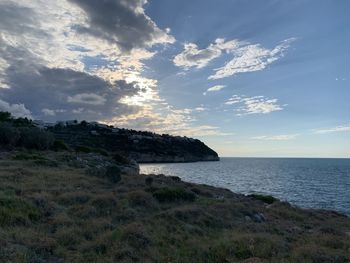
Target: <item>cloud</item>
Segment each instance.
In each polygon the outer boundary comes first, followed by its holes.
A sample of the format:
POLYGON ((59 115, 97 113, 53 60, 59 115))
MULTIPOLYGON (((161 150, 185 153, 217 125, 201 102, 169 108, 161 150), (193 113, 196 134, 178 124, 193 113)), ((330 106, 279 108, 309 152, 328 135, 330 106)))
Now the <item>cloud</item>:
POLYGON ((54 110, 49 109, 45 108, 46 109, 42 109, 43 114, 46 116, 55 116, 56 114, 54 110))
POLYGON ((325 134, 337 132, 350 132, 350 126, 336 126, 336 127, 325 129, 323 129, 315 130, 315 133, 320 134, 325 134))
POLYGON ((181 67, 186 70, 193 68, 197 68, 199 69, 205 67, 213 60, 221 56, 224 50, 228 54, 233 54, 233 58, 222 67, 214 70, 216 74, 210 75, 208 79, 220 79, 240 73, 250 72, 262 70, 272 63, 283 57, 284 51, 290 47, 291 42, 295 41, 295 38, 286 39, 272 49, 265 48, 258 44, 250 44, 249 42, 238 40, 233 40, 227 41, 222 38, 218 38, 206 48, 200 50, 195 43, 185 43, 183 51, 174 57, 173 61, 176 66, 181 67))
POLYGON ((140 111, 136 113, 114 118, 114 119, 106 123, 110 124, 117 123, 125 127, 140 130, 148 130, 162 134, 165 133, 174 135, 195 137, 208 136, 221 136, 232 135, 231 133, 227 133, 220 131, 219 127, 208 125, 197 124, 197 120, 192 115, 193 112, 201 112, 205 108, 199 107, 192 109, 177 109, 166 103, 163 104, 164 109, 159 109, 155 112, 151 105, 145 107, 140 111))
MULTIPOLYGON (((160 29, 145 12, 144 7, 147 2, 143 0, 106 0, 102 1, 86 0, 33 0, 29 1, 7 0, 0 0, 0 98, 4 108, 11 108, 13 112, 20 111, 24 114, 29 114, 34 118, 49 121, 71 119, 97 120, 120 126, 151 131, 173 133, 180 135, 224 135, 218 127, 197 123, 193 115, 198 115, 206 109, 202 106, 192 109, 176 109, 164 101, 158 93, 157 80, 144 77, 145 62, 157 55, 157 45, 166 45, 175 41, 169 29, 160 29)), ((235 41, 227 42, 219 38, 215 44, 215 50, 226 51, 235 45, 235 41)))
POLYGON ((263 48, 260 44, 249 45, 238 48, 232 51, 234 58, 228 62, 222 67, 215 69, 216 73, 212 75, 207 79, 219 79, 231 76, 240 73, 259 71, 264 69, 270 64, 276 61, 282 57, 285 50, 289 48, 291 42, 292 42, 296 39, 292 38, 283 41, 274 48, 272 49, 263 48))
POLYGON ((95 0, 68 0, 83 9, 87 16, 85 25, 79 24, 75 27, 78 33, 89 34, 95 37, 107 40, 109 42, 114 43, 126 50, 130 50, 136 48, 141 48, 158 44, 172 43, 175 41, 173 37, 168 34, 167 30, 164 31, 158 28, 156 24, 146 15, 143 6, 148 2, 144 0, 104 0, 103 3, 95 0))
POLYGON ((225 43, 225 39, 219 38, 215 40, 215 43, 210 44, 207 48, 203 49, 199 49, 197 45, 193 43, 188 43, 184 45, 184 50, 179 54, 174 57, 173 61, 176 66, 184 68, 186 70, 190 69, 191 67, 200 68, 207 66, 209 62, 216 58, 217 58, 221 55, 223 50, 228 52, 233 49, 237 48, 240 44, 242 43, 236 40, 232 40, 225 43))
POLYGON ((47 120, 64 119, 72 119, 72 118, 92 120, 111 118, 119 114, 133 113, 138 110, 138 107, 124 104, 119 101, 124 97, 137 94, 143 91, 135 82, 129 83, 121 80, 111 83, 99 77, 82 72, 69 69, 55 68, 50 68, 33 64, 31 68, 25 66, 21 66, 22 63, 13 63, 11 68, 7 69, 5 81, 12 88, 4 89, 0 89, 0 97, 13 104, 23 104, 27 108, 31 110, 32 114, 36 118, 47 120), (82 108, 80 113, 76 112, 78 108, 82 108), (52 111, 52 109, 62 109, 52 111))
POLYGON ((92 93, 80 93, 82 94, 77 94, 73 96, 68 96, 67 101, 67 102, 72 103, 84 104, 95 105, 103 105, 106 101, 106 99, 102 96, 92 93))
POLYGON ((212 92, 219 91, 225 88, 227 86, 225 85, 217 85, 213 86, 207 89, 207 91, 203 93, 204 96, 205 94, 206 96, 207 92, 212 92))
POLYGON ((295 139, 300 134, 288 134, 286 135, 282 135, 266 136, 260 136, 252 137, 252 139, 257 140, 275 141, 287 141, 295 139))
POLYGON ((141 76, 144 66, 144 61, 153 57, 156 53, 145 48, 154 44, 166 44, 175 40, 169 35, 169 30, 162 31, 156 25, 144 12, 143 6, 147 1, 105 1, 96 7, 94 1, 36 0, 28 1, 2 0, 0 6, 0 98, 13 104, 24 105, 26 109, 30 109, 33 117, 47 120, 79 118, 77 119, 100 120, 126 114, 132 114, 141 110, 143 106, 158 97, 156 84, 156 80, 148 79, 141 76), (86 34, 76 34, 82 28, 104 32, 112 37, 114 41, 105 39, 104 35, 86 34), (137 99, 140 103, 136 104, 128 104, 125 98, 137 99), (106 11, 104 7, 110 7, 109 13, 99 13, 106 11), (108 28, 108 20, 112 21, 111 26, 116 28, 108 28))
POLYGON ((7 102, 0 99, 0 111, 3 111, 10 112, 13 116, 18 117, 23 117, 32 118, 31 113, 24 105, 25 104, 10 104, 7 102))
POLYGON ((238 116, 253 114, 267 114, 275 111, 279 111, 283 110, 286 105, 282 105, 278 104, 278 100, 276 99, 270 99, 263 96, 256 96, 250 97, 234 95, 224 103, 226 104, 224 105, 239 105, 236 109, 237 113, 237 117, 238 116))

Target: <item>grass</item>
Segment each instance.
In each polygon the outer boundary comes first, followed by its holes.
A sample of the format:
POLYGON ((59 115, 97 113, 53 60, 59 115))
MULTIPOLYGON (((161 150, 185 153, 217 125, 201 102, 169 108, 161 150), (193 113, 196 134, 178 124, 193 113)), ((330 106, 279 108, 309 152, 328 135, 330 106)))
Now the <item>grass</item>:
POLYGON ((40 211, 35 207, 31 204, 25 200, 17 196, 12 192, 0 191, 0 225, 1 227, 17 225, 26 225, 38 220, 40 217, 40 211))
MULTIPOLYGON (((185 262, 267 262, 349 262, 350 236, 350 218, 328 211, 304 210, 276 200, 267 206, 271 198, 252 197, 235 194, 226 190, 208 186, 192 184, 164 176, 122 175, 119 181, 114 184, 108 177, 86 173, 91 166, 91 162, 84 162, 92 156, 80 154, 78 166, 76 153, 59 152, 15 153, 0 160, 0 262, 185 262), (263 214, 266 220, 262 222, 251 220, 257 214, 263 214), (35 166, 34 161, 43 158, 49 161, 35 166), (56 162, 58 166, 49 166, 50 161, 56 162)), ((106 161, 105 167, 112 165, 107 157, 100 157, 94 167, 100 166, 106 161)))
POLYGON ((195 194, 189 191, 187 191, 181 188, 171 188, 166 187, 162 188, 157 188, 149 190, 150 191, 151 191, 154 198, 160 202, 167 202, 186 201, 193 202, 196 198, 195 194))

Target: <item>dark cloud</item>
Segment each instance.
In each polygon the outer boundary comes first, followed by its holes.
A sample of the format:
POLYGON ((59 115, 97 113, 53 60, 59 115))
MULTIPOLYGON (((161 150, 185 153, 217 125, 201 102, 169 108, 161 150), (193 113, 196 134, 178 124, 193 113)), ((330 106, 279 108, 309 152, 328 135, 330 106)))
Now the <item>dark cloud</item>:
MULTIPOLYGON (((42 20, 41 14, 35 12, 35 8, 24 7, 14 3, 0 1, 0 33, 0 61, 0 109, 10 110, 18 115, 51 121, 68 119, 107 120, 123 115, 135 113, 141 110, 141 106, 131 106, 118 102, 125 96, 132 96, 144 91, 135 83, 128 83, 122 79, 112 83, 97 76, 79 71, 75 68, 67 68, 55 67, 51 65, 58 65, 55 55, 44 49, 53 47, 45 44, 55 40, 49 31, 45 30, 45 24, 40 24, 42 20)), ((106 0, 102 1, 83 0, 69 0, 79 6, 87 13, 89 20, 89 26, 75 25, 79 30, 116 43, 126 50, 144 46, 148 43, 160 38, 168 36, 155 25, 153 21, 144 14, 142 8, 144 1, 137 0, 119 1, 106 0)), ((68 63, 61 63, 63 67, 72 65, 68 63)))
POLYGON ((47 120, 68 119, 85 119, 89 120, 108 119, 123 114, 136 112, 139 108, 129 106, 118 102, 123 96, 132 95, 142 92, 136 83, 127 83, 123 80, 121 80, 111 83, 99 77, 70 69, 56 68, 51 68, 32 62, 36 62, 28 52, 19 48, 9 47, 0 49, 4 58, 6 58, 10 66, 5 70, 5 83, 11 88, 7 89, 0 89, 0 99, 12 105, 23 105, 31 111, 33 117, 47 120), (21 54, 21 59, 17 59, 17 54, 21 54))
POLYGON ((74 28, 81 33, 86 33, 113 43, 117 43, 120 47, 126 50, 130 50, 133 48, 138 48, 147 46, 149 44, 156 43, 171 42, 171 37, 157 27, 157 26, 149 17, 145 15, 142 8, 146 1, 142 0, 106 0, 102 1, 90 0, 68 0, 71 2, 75 3, 87 13, 89 25, 88 26, 78 25, 74 28))

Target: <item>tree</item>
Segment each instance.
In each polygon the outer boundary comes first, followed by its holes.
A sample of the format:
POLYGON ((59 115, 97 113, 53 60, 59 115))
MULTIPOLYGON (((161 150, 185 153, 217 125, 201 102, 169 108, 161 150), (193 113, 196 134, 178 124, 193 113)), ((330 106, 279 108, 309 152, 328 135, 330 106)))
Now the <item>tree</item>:
POLYGON ((13 127, 10 123, 0 123, 0 145, 15 146, 17 143, 20 137, 20 135, 17 129, 13 127))
POLYGON ((7 112, 0 112, 0 122, 6 122, 11 120, 12 118, 11 113, 7 112))

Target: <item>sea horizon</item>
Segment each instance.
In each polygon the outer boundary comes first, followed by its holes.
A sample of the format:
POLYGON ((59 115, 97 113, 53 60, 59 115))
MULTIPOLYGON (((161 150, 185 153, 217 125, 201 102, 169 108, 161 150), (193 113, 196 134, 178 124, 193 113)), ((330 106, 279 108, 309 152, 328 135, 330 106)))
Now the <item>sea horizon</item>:
POLYGON ((163 174, 171 176, 177 176, 186 181, 226 188, 236 193, 247 194, 257 193, 271 195, 280 199, 305 208, 324 209, 328 209, 333 210, 350 215, 350 206, 348 200, 350 200, 350 195, 347 190, 350 186, 350 158, 324 158, 258 157, 222 157, 220 162, 169 163, 140 164, 140 174, 163 174))

